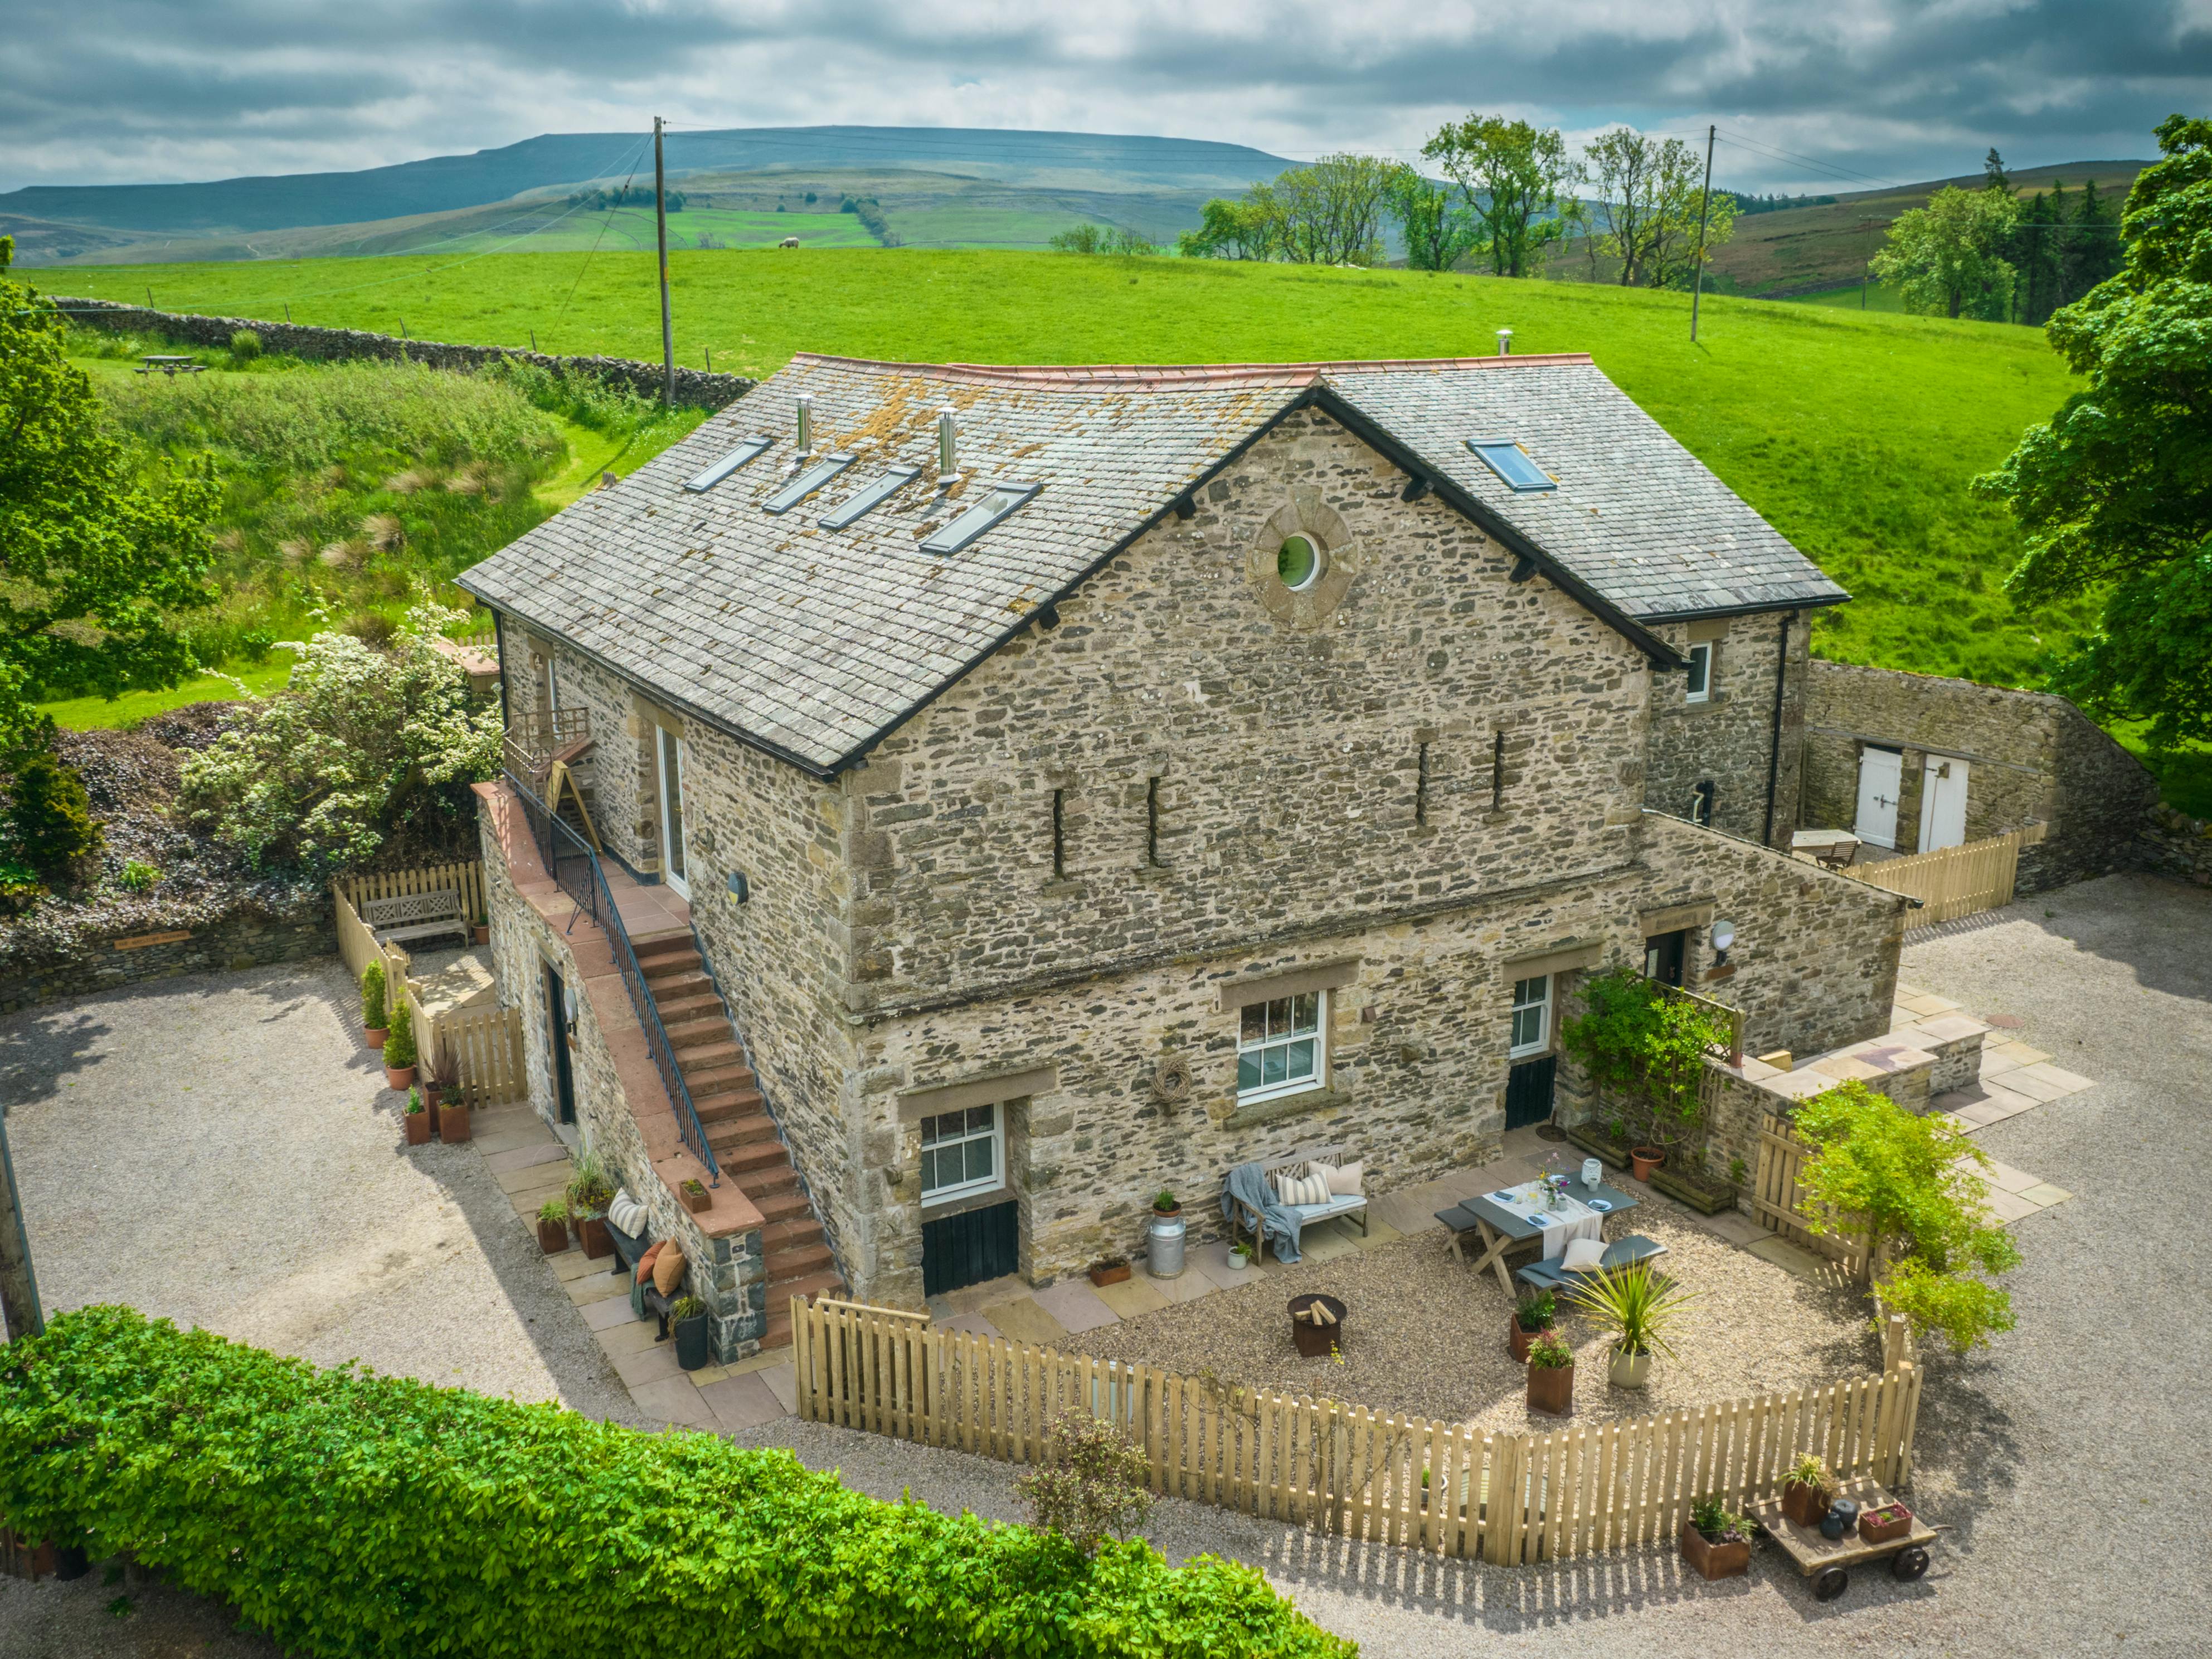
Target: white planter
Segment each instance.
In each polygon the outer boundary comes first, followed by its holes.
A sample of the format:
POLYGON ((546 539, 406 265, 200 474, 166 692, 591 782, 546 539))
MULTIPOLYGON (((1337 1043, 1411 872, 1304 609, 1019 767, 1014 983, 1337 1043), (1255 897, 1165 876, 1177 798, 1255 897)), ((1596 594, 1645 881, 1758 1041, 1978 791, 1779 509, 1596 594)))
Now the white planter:
POLYGON ((1249 1274, 1251 1258, 1239 1254, 1230 1253, 1225 1255, 1225 1269, 1231 1278, 1242 1279, 1249 1274))
POLYGON ((1608 1379, 1613 1386, 1626 1389, 1641 1389, 1646 1386, 1652 1357, 1650 1353, 1629 1354, 1616 1348, 1610 1361, 1608 1379))

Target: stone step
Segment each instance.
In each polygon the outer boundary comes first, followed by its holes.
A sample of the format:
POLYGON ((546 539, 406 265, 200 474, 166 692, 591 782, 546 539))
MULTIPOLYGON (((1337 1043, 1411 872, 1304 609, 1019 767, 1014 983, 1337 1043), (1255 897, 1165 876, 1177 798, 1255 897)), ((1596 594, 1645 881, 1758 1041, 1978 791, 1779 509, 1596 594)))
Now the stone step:
POLYGON ((650 994, 665 1027, 686 1019, 711 1018, 726 1024, 727 1012, 720 997, 709 984, 672 994, 662 983, 656 981, 652 987, 650 994))
POLYGON ((726 1069, 732 1066, 743 1064, 743 1052, 725 1025, 722 1042, 696 1042, 684 1046, 677 1056, 679 1066, 687 1074, 726 1069))
POLYGON ((792 1246, 780 1250, 768 1250, 765 1255, 764 1270, 771 1285, 789 1279, 819 1273, 834 1272, 834 1258, 826 1240, 817 1240, 813 1244, 792 1246))
POLYGON ((696 947, 685 947, 678 941, 666 948, 656 949, 651 944, 637 948, 640 969, 649 981, 698 969, 702 958, 696 947))
POLYGON ((793 1171, 789 1183, 781 1188, 756 1191, 740 1182, 740 1188, 761 1212, 766 1224, 811 1216, 811 1211, 807 1200, 797 1186, 796 1172, 793 1171))
POLYGON ((663 1028, 680 1058, 684 1051, 732 1041, 732 1028, 726 1015, 717 1002, 711 1016, 687 1015, 671 1023, 665 1012, 662 1013, 663 1028))
MULTIPOLYGON (((819 1221, 810 1216, 765 1224, 762 1231, 763 1249, 771 1265, 779 1260, 777 1252, 781 1249, 806 1247, 823 1241, 827 1237, 819 1221)), ((769 1276, 772 1279, 778 1275, 772 1271, 769 1276)))
POLYGON ((784 1145, 774 1139, 747 1140, 726 1146, 716 1143, 717 1130, 709 1132, 709 1145, 714 1148, 717 1161, 726 1173, 737 1176, 750 1196, 753 1194, 757 1178, 770 1185, 782 1184, 772 1178, 787 1171, 794 1182, 797 1176, 784 1145))
POLYGON ((699 1106, 701 1121, 708 1129, 708 1142, 716 1148, 718 1158, 724 1148, 765 1142, 780 1145, 774 1120, 759 1109, 760 1098, 755 1091, 747 1103, 738 1095, 717 1097, 716 1116, 709 1119, 705 1105, 699 1106))
MULTIPOLYGON (((652 980, 651 990, 657 1002, 700 991, 719 995, 710 977, 701 970, 678 970, 654 976, 652 980)), ((641 957, 641 968, 644 966, 646 958, 641 957)))
POLYGON ((733 1091, 758 1093, 754 1075, 750 1068, 740 1063, 717 1067, 681 1067, 687 1085, 696 1101, 708 1096, 717 1096, 733 1091))
POLYGON ((757 1090, 734 1087, 722 1087, 706 1092, 693 1085, 691 1091, 694 1107, 702 1126, 711 1127, 760 1113, 761 1097, 757 1090))

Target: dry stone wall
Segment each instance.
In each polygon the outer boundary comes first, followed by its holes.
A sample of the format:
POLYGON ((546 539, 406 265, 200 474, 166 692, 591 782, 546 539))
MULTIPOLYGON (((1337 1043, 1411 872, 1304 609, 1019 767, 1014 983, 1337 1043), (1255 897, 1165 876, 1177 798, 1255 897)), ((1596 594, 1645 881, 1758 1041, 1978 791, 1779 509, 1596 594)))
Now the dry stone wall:
POLYGON ((337 953, 337 940, 331 906, 327 894, 294 908, 272 909, 250 901, 240 902, 207 923, 92 941, 52 959, 0 966, 0 1013, 10 1012, 46 1001, 95 994, 180 975, 306 960, 337 953))
POLYGON ((1688 701, 1686 675, 1679 672, 1653 675, 1644 800, 1652 809, 1676 817, 1691 817, 1693 793, 1701 782, 1712 785, 1712 827, 1747 840, 1769 841, 1769 784, 1772 783, 1771 842, 1785 846, 1796 824, 1810 664, 1807 612, 1788 611, 1735 617, 1696 626, 1681 623, 1659 624, 1653 630, 1681 653, 1695 641, 1713 646, 1709 696, 1702 703, 1688 701), (1782 690, 1778 747, 1776 709, 1778 678, 1782 690), (1782 634, 1785 624, 1789 631, 1786 658, 1782 634))

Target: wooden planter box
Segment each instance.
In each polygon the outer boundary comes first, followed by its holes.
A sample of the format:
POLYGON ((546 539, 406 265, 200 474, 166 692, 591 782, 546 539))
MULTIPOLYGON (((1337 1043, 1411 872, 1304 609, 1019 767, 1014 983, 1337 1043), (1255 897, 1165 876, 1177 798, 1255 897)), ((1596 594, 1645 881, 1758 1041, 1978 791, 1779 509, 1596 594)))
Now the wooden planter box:
POLYGON ((1708 1540, 1694 1525, 1686 1519, 1680 1528, 1679 1541, 1684 1559, 1705 1578, 1711 1581, 1747 1573, 1751 1546, 1748 1539, 1738 1538, 1717 1541, 1708 1540))
POLYGON ((1816 1529, 1830 1508, 1832 1497, 1825 1486, 1805 1486, 1786 1482, 1782 1488, 1780 1504, 1785 1518, 1805 1527, 1816 1529))
POLYGON ((1101 1287, 1126 1281, 1131 1277, 1131 1266, 1125 1261, 1113 1264, 1096 1264, 1088 1270, 1088 1276, 1093 1285, 1101 1287))
POLYGON ((1712 1215, 1735 1206, 1739 1189, 1732 1183, 1716 1180, 1699 1172, 1662 1166, 1654 1170, 1648 1182, 1653 1188, 1679 1200, 1703 1215, 1712 1215))
POLYGON ((1883 1544, 1907 1535, 1911 1532, 1914 1522, 1911 1512, 1900 1504, 1893 1504, 1885 1510, 1871 1510, 1862 1513, 1857 1521, 1858 1535, 1868 1545, 1883 1544), (1886 1513, 1894 1517, 1885 1521, 1877 1518, 1886 1513))
POLYGON ((593 1216, 578 1218, 576 1224, 578 1237, 587 1258, 599 1259, 613 1254, 614 1245, 609 1235, 606 1222, 603 1217, 593 1216))
POLYGON ((1630 1165, 1629 1148, 1625 1145, 1607 1139, 1590 1125, 1567 1127, 1565 1133, 1570 1143, 1598 1158, 1612 1168, 1626 1170, 1630 1165))
POLYGON ((1531 1364, 1527 1372, 1527 1403, 1529 1409, 1555 1415, 1565 1415, 1571 1413, 1574 1368, 1572 1364, 1563 1367, 1540 1367, 1531 1364))

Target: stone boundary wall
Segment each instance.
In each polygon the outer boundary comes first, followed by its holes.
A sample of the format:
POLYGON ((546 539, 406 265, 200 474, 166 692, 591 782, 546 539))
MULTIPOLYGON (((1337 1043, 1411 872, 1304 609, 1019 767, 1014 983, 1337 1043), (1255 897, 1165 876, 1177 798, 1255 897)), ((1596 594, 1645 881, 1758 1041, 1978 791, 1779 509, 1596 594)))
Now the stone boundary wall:
MULTIPOLYGON (((208 347, 227 348, 234 331, 250 328, 260 337, 265 350, 314 361, 405 361, 447 369, 471 371, 501 360, 532 364, 559 374, 582 374, 616 384, 651 399, 661 396, 665 378, 661 365, 618 357, 557 356, 523 349, 405 339, 380 333, 249 319, 173 313, 112 301, 57 295, 47 296, 79 322, 119 331, 143 329, 208 347)), ((703 372, 678 365, 675 371, 675 402, 681 406, 719 410, 738 401, 758 383, 746 376, 703 372)))
POLYGON ((2161 805, 2154 812, 2140 839, 2144 866, 2154 873, 2167 875, 2203 886, 2212 886, 2212 821, 2196 820, 2172 807, 2161 805))
POLYGON ((167 977, 219 969, 237 969, 337 954, 331 906, 325 894, 312 905, 293 912, 272 912, 252 901, 241 902, 209 924, 124 936, 126 943, 139 938, 160 941, 119 949, 113 939, 102 939, 73 956, 33 969, 0 971, 0 1013, 9 1013, 45 1001, 95 994, 167 977))

